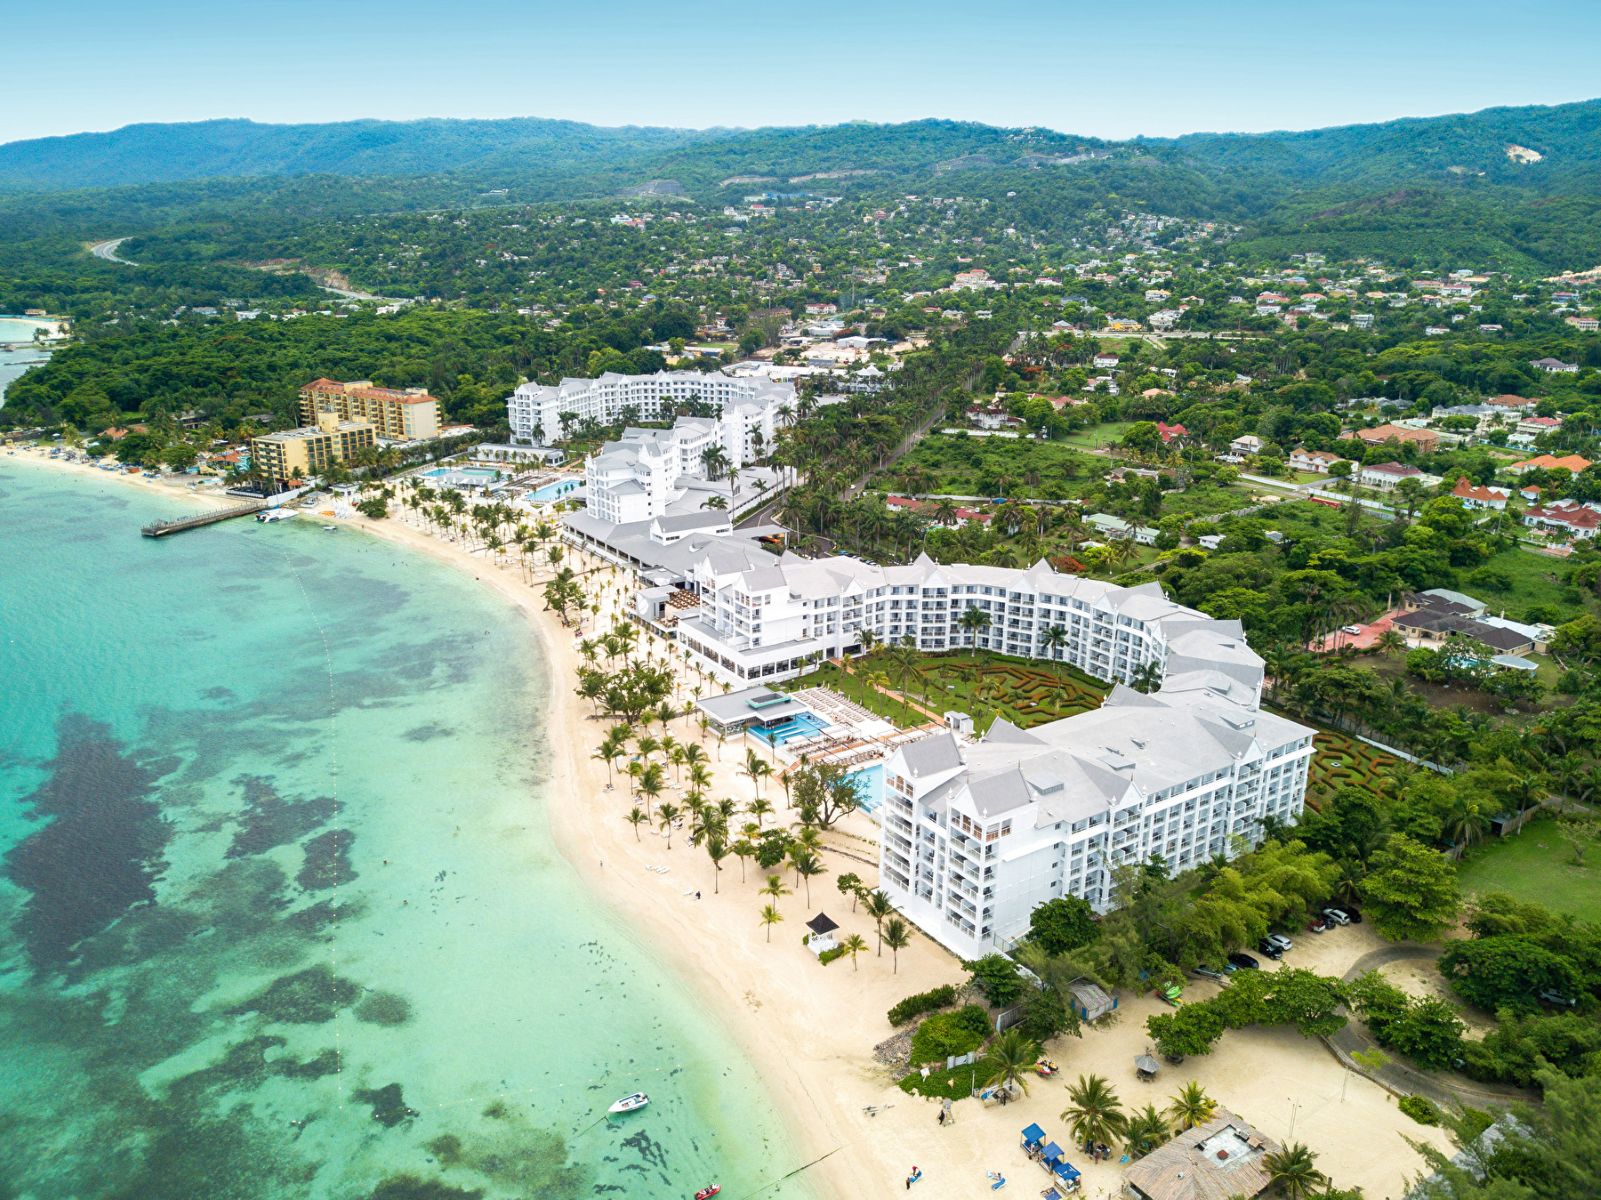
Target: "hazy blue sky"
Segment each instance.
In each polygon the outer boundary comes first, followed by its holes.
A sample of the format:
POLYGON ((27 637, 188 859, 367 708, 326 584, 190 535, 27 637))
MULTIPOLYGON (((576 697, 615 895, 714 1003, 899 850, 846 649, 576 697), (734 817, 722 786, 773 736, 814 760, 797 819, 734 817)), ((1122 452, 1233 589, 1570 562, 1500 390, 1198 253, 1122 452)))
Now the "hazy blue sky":
POLYGON ((839 2, 571 0, 83 0, 71 4, 9 0, 0 19, 0 79, 6 84, 0 141, 157 121, 239 116, 274 122, 437 116, 551 116, 609 124, 754 125, 948 117, 1106 136, 1307 127, 1468 110, 1502 104, 1552 103, 1601 96, 1601 2, 1590 0, 1507 5, 1506 0, 1279 0, 1245 3, 1222 0, 943 0, 839 2))

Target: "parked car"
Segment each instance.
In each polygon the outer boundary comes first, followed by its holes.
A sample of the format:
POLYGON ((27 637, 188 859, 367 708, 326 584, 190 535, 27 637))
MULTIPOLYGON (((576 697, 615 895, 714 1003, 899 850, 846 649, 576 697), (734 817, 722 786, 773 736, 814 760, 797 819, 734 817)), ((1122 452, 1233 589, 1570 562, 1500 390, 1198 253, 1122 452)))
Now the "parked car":
POLYGON ((1260 964, 1257 959, 1243 952, 1235 952, 1228 955, 1228 962, 1238 969, 1243 970, 1260 969, 1260 964))
POLYGON ((1274 960, 1278 960, 1282 957, 1283 951, 1276 945, 1267 938, 1263 938, 1258 944, 1257 948, 1259 952, 1274 960))
POLYGON ((1276 933, 1271 933, 1266 936, 1264 940, 1275 945, 1281 954, 1293 949, 1293 942, 1287 935, 1276 933))
POLYGON ((1553 1007, 1573 1009, 1578 1007, 1578 999, 1553 990, 1546 990, 1538 994, 1541 1002, 1553 1007))
POLYGON ((1226 982, 1226 972, 1222 970, 1206 966, 1197 966, 1193 973, 1198 976, 1220 982, 1226 982))
POLYGON ((1328 922, 1323 917, 1319 916, 1314 918, 1308 925, 1308 931, 1315 934, 1322 934, 1327 932, 1329 928, 1328 922))
POLYGON ((1322 910, 1322 915, 1330 925, 1346 926, 1352 922, 1348 913, 1341 908, 1329 907, 1322 910))
POLYGON ((1355 624, 1342 627, 1342 632, 1351 635, 1361 635, 1364 631, 1364 626, 1355 624))
POLYGON ((1343 909, 1346 913, 1352 924, 1359 924, 1363 922, 1363 918, 1360 910, 1351 905, 1346 905, 1343 909))

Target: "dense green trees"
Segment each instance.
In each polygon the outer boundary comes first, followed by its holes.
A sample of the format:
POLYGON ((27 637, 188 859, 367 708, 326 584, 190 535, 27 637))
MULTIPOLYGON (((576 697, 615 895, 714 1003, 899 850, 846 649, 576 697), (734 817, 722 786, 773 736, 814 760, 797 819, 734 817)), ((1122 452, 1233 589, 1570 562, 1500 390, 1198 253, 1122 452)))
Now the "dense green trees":
POLYGON ((1395 940, 1429 940, 1444 931, 1456 918, 1459 902, 1454 865, 1441 854, 1402 834, 1392 834, 1370 859, 1370 872, 1359 888, 1369 918, 1382 936, 1395 940))

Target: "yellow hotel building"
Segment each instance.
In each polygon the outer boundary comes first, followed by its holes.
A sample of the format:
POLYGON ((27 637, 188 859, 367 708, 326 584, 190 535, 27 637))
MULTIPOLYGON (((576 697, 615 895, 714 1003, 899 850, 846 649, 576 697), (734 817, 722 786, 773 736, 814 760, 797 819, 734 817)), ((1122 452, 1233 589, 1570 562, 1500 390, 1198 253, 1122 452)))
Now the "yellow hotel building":
POLYGON ((365 421, 372 425, 378 437, 385 440, 404 441, 433 439, 439 435, 439 410, 437 400, 424 389, 395 389, 376 387, 369 381, 340 382, 320 377, 300 389, 299 416, 303 425, 312 426, 324 414, 335 416, 339 421, 365 421))
POLYGON ((346 461, 363 449, 377 446, 374 427, 367 421, 343 421, 327 413, 318 415, 317 423, 308 427, 274 433, 251 439, 251 459, 253 472, 278 491, 289 481, 322 474, 333 464, 346 461))

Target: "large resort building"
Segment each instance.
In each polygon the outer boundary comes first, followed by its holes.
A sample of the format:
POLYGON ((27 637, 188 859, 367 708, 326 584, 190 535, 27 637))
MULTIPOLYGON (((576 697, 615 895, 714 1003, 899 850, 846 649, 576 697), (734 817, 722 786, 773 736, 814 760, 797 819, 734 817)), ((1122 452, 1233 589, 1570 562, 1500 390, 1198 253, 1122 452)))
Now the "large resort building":
POLYGON ((1131 588, 1054 572, 1044 562, 1027 569, 935 564, 925 556, 911 565, 882 567, 843 557, 809 561, 791 555, 754 568, 736 556, 700 554, 687 564, 686 584, 700 599, 677 623, 677 640, 718 677, 749 683, 791 678, 821 658, 858 654, 873 640, 939 652, 971 647, 1066 663, 1116 686, 1101 709, 1025 730, 1000 720, 976 743, 946 731, 896 748, 886 761, 879 882, 898 907, 939 942, 968 959, 1020 937, 1036 905, 1064 894, 1080 895, 1102 912, 1112 905, 1114 868, 1159 856, 1178 871, 1258 842, 1265 818, 1294 823, 1304 804, 1314 730, 1260 710, 1263 662, 1247 645, 1239 622, 1217 620, 1169 600, 1155 582, 1131 588))
POLYGON ((757 428, 765 432, 767 448, 772 448, 772 427, 761 414, 773 408, 788 409, 794 405, 794 385, 757 377, 735 378, 719 372, 664 371, 649 375, 604 374, 596 378, 565 378, 558 385, 521 384, 506 403, 514 443, 551 445, 566 438, 586 421, 601 425, 664 420, 698 402, 719 413, 746 413, 736 440, 745 447, 745 459, 762 456, 751 444, 757 428))
POLYGON ((321 474, 334 464, 348 461, 361 451, 376 446, 375 428, 367 421, 341 421, 336 415, 321 413, 314 425, 252 438, 251 449, 252 470, 271 491, 281 490, 293 480, 309 478, 321 474))
POLYGON ((377 438, 392 441, 410 441, 437 438, 440 429, 438 403, 425 389, 393 389, 374 386, 370 381, 339 382, 324 377, 302 386, 299 395, 299 417, 304 427, 314 427, 323 415, 332 415, 342 422, 364 421, 372 425, 377 438))

